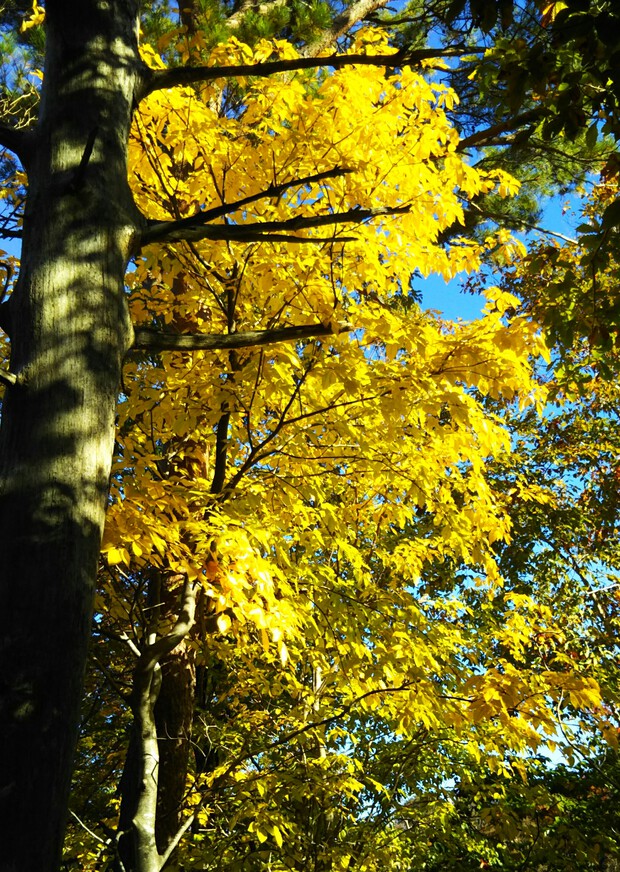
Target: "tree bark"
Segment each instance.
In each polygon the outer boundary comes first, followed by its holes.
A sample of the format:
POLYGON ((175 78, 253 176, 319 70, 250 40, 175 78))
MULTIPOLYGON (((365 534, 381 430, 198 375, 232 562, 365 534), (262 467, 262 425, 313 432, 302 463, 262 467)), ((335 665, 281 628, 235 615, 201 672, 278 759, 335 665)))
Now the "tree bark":
MULTIPOLYGON (((135 668, 132 693, 133 728, 121 784, 122 796, 119 823, 117 867, 125 872, 160 872, 166 862, 165 851, 177 829, 172 829, 172 821, 166 822, 172 832, 165 831, 166 824, 160 827, 156 836, 157 820, 161 807, 159 784, 161 759, 160 744, 156 707, 162 684, 162 663, 175 649, 179 651, 195 622, 196 589, 188 579, 180 576, 175 580, 182 581, 183 587, 177 620, 171 630, 159 637, 160 611, 163 578, 156 572, 152 575, 149 593, 151 621, 146 640, 135 668), (164 839, 164 832, 167 837, 161 854, 157 842, 164 839)), ((190 677, 183 692, 190 697, 180 703, 184 711, 174 727, 188 732, 187 736, 176 735, 172 738, 181 740, 178 746, 182 753, 176 755, 176 763, 181 765, 186 745, 188 751, 191 720, 186 722, 187 708, 193 704, 194 682, 190 677)), ((171 796, 164 803, 167 809, 174 803, 179 814, 182 795, 179 800, 171 796)), ((178 776, 172 784, 172 774, 167 771, 168 787, 177 788, 178 776)), ((164 754, 168 755, 174 749, 167 745, 164 754)), ((184 781, 187 769, 186 763, 182 775, 184 781)))
POLYGON ((195 699, 195 653, 185 639, 161 661, 161 686, 154 712, 160 753, 155 835, 159 853, 163 855, 181 825, 181 813, 186 790, 195 699))
POLYGON ((47 0, 47 46, 42 102, 30 164, 21 271, 5 322, 11 339, 11 370, 17 377, 3 401, 0 447, 0 814, 3 831, 0 868, 4 872, 53 872, 59 865, 79 712, 98 555, 106 505, 114 435, 115 408, 124 354, 131 344, 132 334, 124 293, 124 272, 141 223, 127 184, 126 151, 134 97, 142 72, 137 49, 137 0, 47 0))

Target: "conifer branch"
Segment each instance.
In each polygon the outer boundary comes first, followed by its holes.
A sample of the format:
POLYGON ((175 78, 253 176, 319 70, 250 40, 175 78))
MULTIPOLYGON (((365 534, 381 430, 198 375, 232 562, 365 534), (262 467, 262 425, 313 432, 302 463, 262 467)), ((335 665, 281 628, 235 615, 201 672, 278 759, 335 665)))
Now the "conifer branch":
POLYGON ((135 328, 133 349, 158 351, 227 350, 250 347, 331 335, 336 335, 352 330, 351 325, 318 324, 294 326, 258 331, 249 331, 227 334, 179 334, 147 328, 135 328))
POLYGON ((252 0, 241 0, 240 4, 234 3, 233 5, 237 7, 226 19, 226 27, 231 30, 238 29, 243 22, 246 15, 250 11, 261 16, 267 16, 275 9, 286 5, 287 0, 266 0, 266 2, 256 3, 252 0))
POLYGON ((300 51, 303 56, 314 56, 334 46, 337 40, 351 31, 355 25, 369 17, 388 4, 389 0, 354 0, 354 2, 339 15, 335 17, 331 25, 323 30, 318 38, 311 42, 308 46, 300 51))

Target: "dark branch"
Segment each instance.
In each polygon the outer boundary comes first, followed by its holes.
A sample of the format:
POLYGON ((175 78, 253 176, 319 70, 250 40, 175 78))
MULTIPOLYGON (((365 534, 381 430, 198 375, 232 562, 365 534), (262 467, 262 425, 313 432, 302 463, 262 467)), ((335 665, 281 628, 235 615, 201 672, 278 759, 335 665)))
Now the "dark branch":
POLYGON ((501 134, 510 131, 514 131, 536 122, 540 121, 545 113, 543 109, 537 108, 511 118, 479 131, 469 136, 462 139, 458 144, 457 151, 461 152, 469 148, 476 146, 492 144, 496 144, 494 140, 501 134))
MULTIPOLYGON (((278 198, 289 189, 295 187, 301 187, 332 178, 340 177, 353 172, 354 170, 340 167, 336 167, 330 170, 276 184, 272 183, 268 188, 254 194, 230 203, 226 203, 211 209, 198 212, 194 215, 176 222, 177 226, 184 222, 188 226, 202 225, 223 216, 231 214, 254 202, 263 199, 278 198)), ((147 220, 147 227, 157 226, 162 223, 154 220, 147 220)))
POLYGON ((80 163, 75 172, 71 182, 70 187, 73 192, 78 192, 83 183, 91 156, 93 151, 94 145, 98 132, 98 126, 96 126, 89 132, 80 163))
POLYGON ((375 217, 402 214, 410 211, 410 206, 370 209, 355 208, 342 212, 331 213, 317 216, 299 216, 279 221, 252 222, 241 225, 224 224, 203 226, 204 213, 175 221, 154 222, 142 235, 140 247, 154 242, 187 240, 198 241, 203 239, 235 241, 240 242, 269 241, 310 242, 325 241, 312 237, 308 238, 289 236, 273 235, 290 231, 299 231, 311 228, 344 223, 358 224, 375 217))
POLYGON ((154 91, 220 79, 252 76, 259 77, 266 77, 274 74, 326 67, 337 69, 352 65, 366 65, 382 67, 390 67, 415 66, 426 60, 438 57, 456 57, 471 54, 478 49, 454 47, 445 49, 433 48, 413 50, 402 50, 393 54, 370 55, 366 54, 331 55, 323 57, 302 57, 294 59, 269 61, 256 64, 245 64, 221 66, 193 66, 177 67, 165 70, 147 70, 138 99, 142 99, 154 91))
POLYGON ((147 328, 135 328, 133 348, 154 351, 226 350, 270 344, 286 341, 292 341, 347 332, 352 328, 346 325, 319 324, 286 327, 260 331, 250 331, 228 334, 179 334, 147 328))
POLYGON ((34 138, 32 132, 22 129, 16 129, 8 125, 0 123, 0 146, 14 152, 20 160, 23 165, 27 166, 30 155, 31 155, 34 142, 34 138))

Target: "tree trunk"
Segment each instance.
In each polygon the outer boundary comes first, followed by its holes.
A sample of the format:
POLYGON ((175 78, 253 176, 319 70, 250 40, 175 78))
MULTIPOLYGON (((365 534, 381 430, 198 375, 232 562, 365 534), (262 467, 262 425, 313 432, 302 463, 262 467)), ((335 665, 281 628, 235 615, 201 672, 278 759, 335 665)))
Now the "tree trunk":
POLYGON ((181 812, 186 791, 195 698, 195 652, 184 640, 162 660, 161 667, 162 682, 155 710, 155 715, 159 745, 160 759, 157 802, 156 837, 159 853, 163 854, 181 825, 181 812))
POLYGON ((21 274, 5 320, 11 341, 11 369, 18 379, 5 396, 0 433, 0 816, 3 833, 0 860, 2 872, 53 872, 59 864, 78 721, 99 546, 103 526, 114 437, 115 407, 123 358, 132 338, 122 279, 140 221, 127 184, 126 151, 134 94, 141 70, 137 49, 137 0, 48 0, 46 66, 40 115, 28 170, 30 184, 25 218, 21 274))
POLYGON ((175 847, 171 841, 177 832, 186 779, 195 686, 193 656, 185 641, 194 624, 196 593, 194 585, 183 575, 167 579, 171 587, 179 593, 175 581, 182 584, 181 601, 174 626, 164 635, 159 635, 162 600, 169 598, 165 589, 166 579, 155 570, 150 577, 148 607, 150 618, 145 641, 134 671, 132 693, 133 727, 120 787, 121 799, 117 845, 118 854, 115 868, 127 872, 160 872, 175 847), (165 698, 158 714, 156 708, 162 685, 162 676, 168 680, 167 694, 181 693, 179 699, 165 698), (161 669, 173 653, 172 662, 179 661, 172 671, 161 669), (157 731, 162 729, 166 732, 164 741, 157 731), (166 820, 157 820, 164 811, 166 820), (169 796, 162 796, 162 791, 171 791, 169 796))

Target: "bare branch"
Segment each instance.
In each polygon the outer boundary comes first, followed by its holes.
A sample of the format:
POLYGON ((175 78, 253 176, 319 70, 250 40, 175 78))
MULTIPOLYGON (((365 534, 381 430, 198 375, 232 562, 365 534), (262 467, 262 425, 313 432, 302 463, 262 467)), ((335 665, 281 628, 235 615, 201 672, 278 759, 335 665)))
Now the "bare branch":
POLYGON ((483 50, 468 48, 455 47, 446 49, 434 48, 399 51, 393 54, 334 54, 322 57, 302 57, 294 59, 269 61, 255 64, 244 64, 220 66, 194 66, 176 67, 164 70, 145 70, 143 85, 138 94, 138 100, 157 90, 190 85, 218 79, 246 77, 266 77, 274 74, 327 67, 338 69, 353 65, 365 65, 383 67, 417 66, 424 61, 439 57, 459 57, 483 50))
POLYGON ((148 328, 135 328, 133 348, 155 351, 174 350, 186 351, 197 350, 227 350, 245 347, 251 347, 287 341, 294 341, 321 336, 334 335, 350 331, 353 327, 319 323, 310 325, 293 326, 261 331, 249 331, 227 334, 179 334, 160 331, 148 328))
POLYGON ((518 219, 518 223, 524 228, 535 231, 545 236, 550 236, 559 239, 567 244, 576 246, 579 244, 578 240, 555 231, 553 231, 522 219, 518 219))
POLYGON ((72 809, 69 809, 69 812, 75 819, 82 828, 101 844, 109 844, 109 840, 107 841, 102 838, 96 833, 88 827, 72 809))
POLYGON ((127 634, 128 633, 123 632, 120 636, 120 640, 126 643, 134 655, 140 658, 141 651, 135 643, 127 634))
POLYGON ((187 240, 198 241, 203 239, 236 241, 241 242, 268 241, 311 242, 318 241, 313 237, 306 238, 276 235, 282 232, 303 230, 311 228, 344 223, 358 224, 375 217, 402 214, 410 211, 410 205, 370 209, 355 208, 342 212, 337 212, 314 216, 297 216, 289 219, 278 221, 251 222, 241 225, 225 224, 204 226, 202 213, 181 220, 154 222, 142 235, 140 247, 154 242, 187 240))
POLYGON ((389 0, 356 0, 353 4, 344 10, 342 14, 336 17, 330 26, 323 31, 318 39, 312 42, 301 51, 302 55, 306 57, 318 55, 323 51, 333 47, 337 40, 346 34, 357 24, 388 4, 389 0))
POLYGON ((160 869, 164 868, 168 860, 178 845, 185 834, 193 824, 198 812, 202 810, 202 804, 194 813, 189 816, 171 840, 164 853, 160 858, 160 869))

